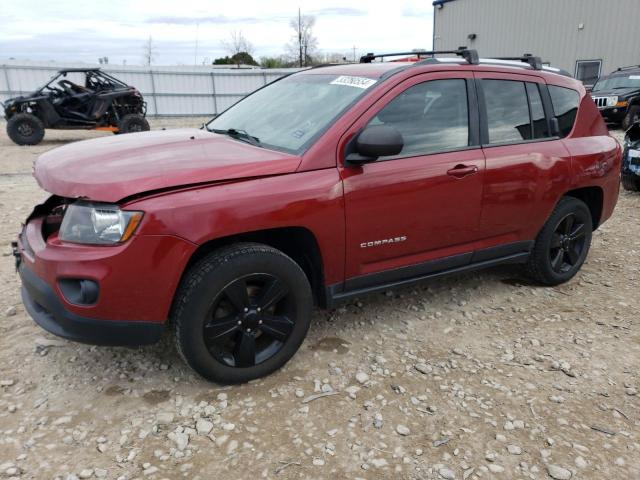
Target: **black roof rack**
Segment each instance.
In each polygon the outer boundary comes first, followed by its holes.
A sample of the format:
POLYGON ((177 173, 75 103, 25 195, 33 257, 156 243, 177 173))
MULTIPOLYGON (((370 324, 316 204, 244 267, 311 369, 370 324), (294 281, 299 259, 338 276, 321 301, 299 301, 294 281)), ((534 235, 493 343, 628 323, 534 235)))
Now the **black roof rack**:
POLYGON ((518 61, 529 64, 534 70, 543 70, 543 63, 541 58, 528 53, 526 53, 519 57, 489 57, 492 59, 499 60, 518 61))
POLYGON ((368 53, 360 58, 360 63, 370 63, 377 58, 383 59, 385 57, 411 55, 420 57, 423 56, 432 56, 443 54, 455 54, 465 59, 470 64, 475 65, 479 63, 479 57, 477 51, 472 49, 468 49, 465 47, 460 47, 455 50, 446 50, 434 51, 418 50, 406 52, 400 52, 381 54, 368 53))
POLYGON ((632 66, 619 67, 614 71, 620 71, 627 70, 636 69, 640 68, 640 65, 630 65, 632 66))

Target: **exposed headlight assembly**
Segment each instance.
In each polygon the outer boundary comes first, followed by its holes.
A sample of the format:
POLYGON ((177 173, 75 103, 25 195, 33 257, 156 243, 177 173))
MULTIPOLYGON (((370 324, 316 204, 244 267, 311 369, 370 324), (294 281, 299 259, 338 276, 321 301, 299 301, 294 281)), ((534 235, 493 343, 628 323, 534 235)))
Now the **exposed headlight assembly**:
POLYGON ((144 212, 122 210, 116 205, 79 201, 68 206, 65 212, 59 232, 59 239, 63 241, 86 244, 112 245, 124 242, 129 239, 136 229, 142 218, 144 212))

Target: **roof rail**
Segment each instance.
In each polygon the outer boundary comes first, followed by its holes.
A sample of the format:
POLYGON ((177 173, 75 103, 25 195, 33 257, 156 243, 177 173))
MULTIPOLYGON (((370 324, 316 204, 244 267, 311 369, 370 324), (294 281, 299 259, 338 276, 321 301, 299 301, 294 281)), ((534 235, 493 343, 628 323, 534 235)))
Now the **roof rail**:
POLYGON ((543 70, 543 63, 541 58, 528 53, 526 53, 519 57, 488 57, 497 60, 519 61, 528 64, 535 70, 543 70))
POLYGON ((479 57, 477 51, 472 49, 467 49, 464 45, 455 50, 428 51, 424 50, 419 50, 407 52, 401 52, 381 54, 368 53, 360 58, 360 63, 370 63, 377 58, 383 59, 384 57, 397 56, 412 55, 420 57, 421 56, 433 56, 441 54, 455 54, 465 59, 470 64, 475 65, 479 63, 479 57))
POLYGON ((614 71, 621 71, 625 70, 634 69, 640 68, 640 65, 630 65, 632 66, 619 67, 614 71))

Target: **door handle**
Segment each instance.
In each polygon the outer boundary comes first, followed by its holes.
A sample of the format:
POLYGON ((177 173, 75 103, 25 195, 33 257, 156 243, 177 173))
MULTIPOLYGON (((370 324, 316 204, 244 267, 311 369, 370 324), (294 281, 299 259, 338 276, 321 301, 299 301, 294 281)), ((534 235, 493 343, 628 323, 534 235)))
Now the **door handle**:
POLYGON ((474 174, 478 172, 478 167, 475 165, 470 165, 458 164, 453 168, 447 171, 448 175, 458 178, 462 178, 468 175, 474 174))

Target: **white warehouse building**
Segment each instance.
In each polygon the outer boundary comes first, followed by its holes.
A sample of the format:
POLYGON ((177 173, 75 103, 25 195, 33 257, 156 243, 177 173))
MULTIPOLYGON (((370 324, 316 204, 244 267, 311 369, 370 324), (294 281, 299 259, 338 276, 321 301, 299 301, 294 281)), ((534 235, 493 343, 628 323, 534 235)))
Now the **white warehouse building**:
POLYGON ((433 50, 451 50, 463 45, 477 50, 481 57, 494 57, 519 56, 527 52, 540 57, 546 63, 565 70, 591 87, 600 75, 605 75, 620 67, 640 65, 640 0, 433 0, 434 11, 433 50))

